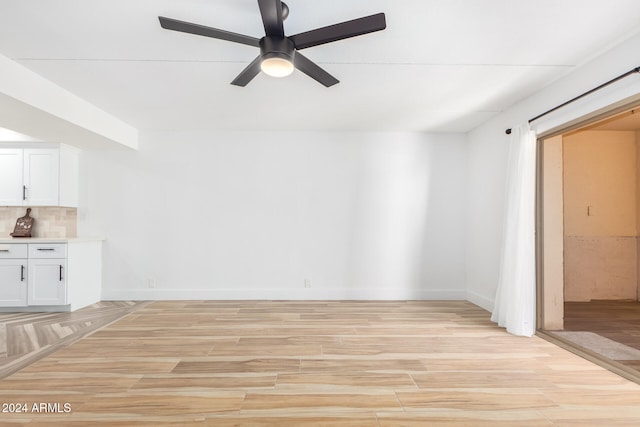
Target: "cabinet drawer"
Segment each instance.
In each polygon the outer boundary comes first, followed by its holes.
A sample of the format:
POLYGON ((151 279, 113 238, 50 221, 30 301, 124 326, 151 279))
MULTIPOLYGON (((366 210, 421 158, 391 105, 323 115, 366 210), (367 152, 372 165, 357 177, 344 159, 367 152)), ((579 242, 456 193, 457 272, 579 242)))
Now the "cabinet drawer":
POLYGON ((66 258, 66 249, 67 245, 63 243, 59 244, 43 244, 29 244, 29 258, 66 258))
POLYGON ((28 253, 26 244, 0 244, 0 259, 25 258, 27 258, 27 253, 28 253))

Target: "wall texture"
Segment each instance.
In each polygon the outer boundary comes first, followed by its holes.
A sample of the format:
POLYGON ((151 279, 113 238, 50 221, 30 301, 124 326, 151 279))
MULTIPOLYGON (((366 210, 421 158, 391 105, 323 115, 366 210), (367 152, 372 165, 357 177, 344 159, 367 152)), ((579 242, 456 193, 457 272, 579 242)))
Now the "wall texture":
POLYGON ((565 264, 564 275, 565 301, 589 301, 593 299, 637 299, 637 285, 637 189, 636 144, 634 131, 583 131, 564 137, 564 219, 565 241, 564 248, 565 264))
POLYGON ((565 136, 563 141, 564 163, 564 200, 565 236, 635 236, 637 227, 636 209, 637 177, 635 131, 584 131, 565 136))
POLYGON ((635 237, 597 236, 592 237, 580 236, 565 237, 564 251, 565 255, 565 269, 564 300, 574 302, 596 300, 620 300, 635 299, 637 294, 637 246, 635 237))
POLYGON ((106 235, 104 247, 104 299, 187 299, 191 298, 290 299, 427 299, 432 298, 465 299, 464 246, 467 191, 466 166, 466 141, 463 135, 429 135, 410 133, 251 133, 167 132, 141 135, 140 151, 84 152, 82 176, 88 177, 81 189, 82 214, 78 220, 82 235, 106 235))

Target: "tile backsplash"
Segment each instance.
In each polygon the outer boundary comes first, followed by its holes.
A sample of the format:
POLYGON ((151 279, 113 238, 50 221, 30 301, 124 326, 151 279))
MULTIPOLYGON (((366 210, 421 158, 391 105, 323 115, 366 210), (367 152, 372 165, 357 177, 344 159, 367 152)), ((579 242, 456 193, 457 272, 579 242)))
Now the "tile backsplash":
MULTIPOLYGON (((45 237, 54 238, 77 237, 77 209, 64 207, 32 207, 30 216, 34 218, 34 228, 32 232, 32 237, 45 237)), ((27 207, 0 207, 0 237, 10 237, 10 233, 13 232, 17 219, 25 215, 27 207)))

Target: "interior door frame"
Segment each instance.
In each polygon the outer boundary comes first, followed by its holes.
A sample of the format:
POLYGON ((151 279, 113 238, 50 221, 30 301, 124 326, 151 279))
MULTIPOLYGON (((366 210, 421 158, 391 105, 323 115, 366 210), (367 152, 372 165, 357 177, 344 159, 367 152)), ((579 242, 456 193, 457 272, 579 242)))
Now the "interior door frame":
MULTIPOLYGON (((536 155, 536 195, 535 199, 536 207, 535 224, 536 264, 536 314, 537 328, 536 335, 584 358, 623 377, 640 384, 640 371, 636 370, 591 351, 553 333, 552 330, 563 330, 564 294, 564 280, 562 280, 562 289, 558 290, 557 285, 546 283, 544 279, 545 273, 545 230, 544 226, 545 206, 544 178, 545 166, 545 158, 544 141, 560 136, 635 108, 640 108, 640 93, 540 134, 537 138, 536 155), (544 304, 546 297, 552 298, 558 295, 559 291, 562 292, 562 312, 558 321, 559 312, 549 313, 544 304)), ((562 215, 561 222, 565 221, 562 215)))
POLYGON ((544 132, 537 136, 536 155, 536 195, 535 199, 536 207, 535 221, 536 267, 536 316, 538 333, 548 333, 546 331, 563 329, 562 324, 558 325, 557 313, 545 313, 544 301, 546 296, 552 298, 558 294, 557 284, 545 283, 544 276, 552 266, 547 265, 547 270, 545 270, 544 258, 545 254, 545 235, 544 220, 545 212, 545 197, 544 186, 545 158, 544 141, 551 139, 590 125, 635 108, 640 108, 640 93, 639 93, 559 126, 544 132))

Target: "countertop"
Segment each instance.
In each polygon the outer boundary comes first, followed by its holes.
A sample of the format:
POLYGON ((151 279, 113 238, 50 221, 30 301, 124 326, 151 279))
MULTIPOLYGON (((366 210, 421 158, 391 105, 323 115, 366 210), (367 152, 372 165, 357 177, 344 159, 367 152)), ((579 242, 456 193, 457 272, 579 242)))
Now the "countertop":
POLYGON ((30 243, 75 243, 97 241, 102 241, 106 239, 99 237, 76 237, 62 238, 40 237, 31 237, 29 238, 25 237, 21 238, 8 236, 0 236, 0 244, 17 243, 27 244, 30 243))

